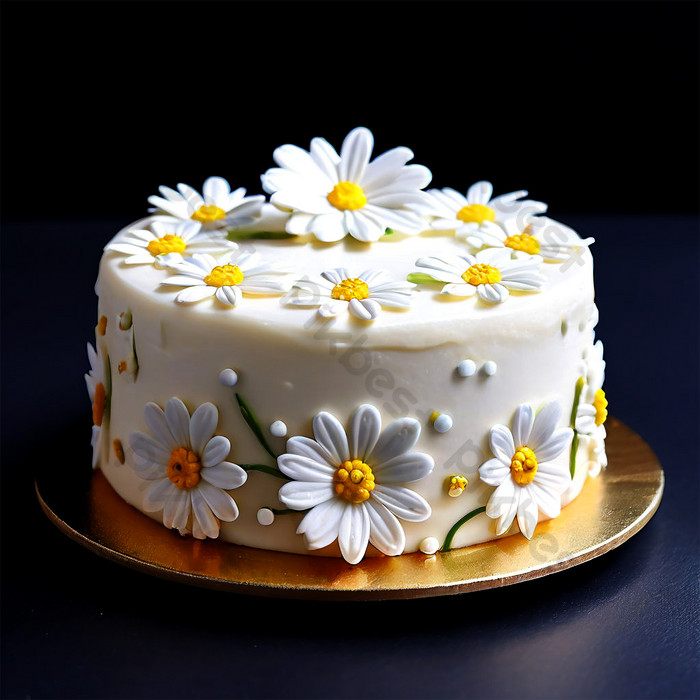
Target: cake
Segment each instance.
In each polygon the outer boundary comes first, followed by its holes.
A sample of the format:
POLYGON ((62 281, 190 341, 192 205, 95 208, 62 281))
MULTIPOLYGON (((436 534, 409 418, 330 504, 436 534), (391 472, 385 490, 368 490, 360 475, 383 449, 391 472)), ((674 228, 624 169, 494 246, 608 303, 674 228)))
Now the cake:
POLYGON ((286 144, 273 152, 274 165, 261 175, 262 194, 251 195, 220 177, 207 178, 200 192, 185 184, 160 189, 141 219, 117 233, 104 249, 98 276, 95 342, 88 343, 87 387, 92 405, 93 464, 125 502, 181 535, 280 552, 344 558, 351 565, 370 557, 446 551, 512 535, 532 538, 539 521, 555 518, 606 465, 603 346, 594 333, 597 320, 590 239, 547 216, 547 206, 521 191, 497 195, 486 180, 463 188, 429 188, 433 174, 401 146, 373 158, 373 135, 359 127, 346 136, 339 151, 322 138, 313 138, 309 150, 286 144))

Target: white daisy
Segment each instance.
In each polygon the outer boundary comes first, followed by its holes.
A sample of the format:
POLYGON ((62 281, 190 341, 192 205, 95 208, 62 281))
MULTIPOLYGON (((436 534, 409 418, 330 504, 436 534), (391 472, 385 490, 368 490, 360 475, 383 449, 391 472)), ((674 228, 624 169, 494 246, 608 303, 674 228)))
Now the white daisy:
POLYGON ((539 272, 541 258, 533 256, 520 260, 512 260, 507 249, 493 248, 478 252, 474 255, 445 255, 438 257, 419 258, 415 266, 428 270, 430 276, 437 281, 446 283, 440 293, 461 297, 468 297, 476 294, 483 300, 490 303, 504 302, 512 291, 538 291, 546 280, 539 272))
POLYGON ((239 188, 232 192, 229 183, 222 177, 210 177, 204 183, 201 195, 191 187, 181 183, 177 185, 177 191, 165 186, 158 188, 162 196, 150 196, 147 201, 154 206, 153 210, 159 218, 175 217, 180 220, 191 220, 199 222, 205 230, 235 228, 252 223, 260 214, 265 197, 261 195, 246 197, 246 188, 239 188))
POLYGON ((567 447, 572 439, 573 431, 569 428, 556 428, 561 415, 561 406, 556 401, 547 404, 536 414, 531 406, 524 404, 517 408, 512 423, 512 430, 502 425, 492 426, 489 436, 490 447, 495 457, 484 462, 479 468, 480 479, 487 484, 496 487, 486 506, 486 514, 496 520, 496 534, 501 535, 508 531, 516 517, 521 532, 530 540, 537 524, 539 511, 549 518, 557 517, 561 509, 561 495, 570 484, 571 479, 567 463, 557 464, 553 462, 567 447))
POLYGON ((356 317, 368 321, 373 320, 380 314, 382 306, 404 309, 410 307, 412 292, 416 285, 407 282, 394 280, 387 272, 380 270, 368 270, 356 276, 352 276, 346 268, 335 268, 324 272, 316 279, 302 279, 295 282, 290 296, 285 300, 287 304, 299 306, 319 306, 318 314, 325 318, 335 317, 348 311, 356 317))
POLYGON ((162 281, 160 284, 187 287, 176 296, 177 303, 192 303, 214 295, 225 306, 234 306, 239 303, 242 294, 251 295, 280 295, 289 290, 289 283, 281 276, 287 271, 279 265, 260 262, 260 254, 237 251, 223 261, 219 261, 207 254, 196 254, 173 266, 173 270, 179 273, 162 281))
POLYGON ((314 439, 296 436, 287 441, 287 452, 278 458, 279 469, 292 480, 282 486, 278 497, 289 509, 308 510, 296 532, 303 535, 308 550, 321 549, 337 539, 343 558, 351 564, 357 564, 363 557, 369 542, 385 555, 400 555, 405 547, 405 534, 399 520, 418 522, 426 520, 431 514, 430 506, 424 498, 402 485, 425 478, 434 468, 433 459, 426 454, 410 451, 420 435, 420 424, 414 419, 404 418, 393 421, 382 433, 380 413, 372 405, 362 405, 354 412, 348 433, 334 416, 324 412, 316 415, 313 422, 314 439))
POLYGON ((237 243, 228 240, 222 232, 203 231, 200 222, 190 220, 186 221, 172 221, 150 220, 146 228, 130 229, 117 240, 111 242, 105 247, 105 251, 115 251, 129 256, 124 260, 124 264, 152 264, 161 269, 166 268, 182 261, 184 254, 192 255, 197 252, 217 252, 237 249, 237 243))
POLYGON ((588 371, 576 413, 575 422, 575 428, 578 433, 587 436, 591 443, 595 459, 589 464, 589 474, 596 477, 601 468, 605 468, 608 462, 605 447, 606 429, 604 424, 608 414, 607 408, 608 402, 603 388, 605 364, 603 357, 603 343, 599 340, 594 346, 588 361, 588 371))
POLYGON ((292 212, 285 229, 295 235, 313 234, 320 241, 331 242, 340 240, 348 234, 361 241, 376 241, 390 228, 408 234, 417 234, 426 227, 423 217, 413 209, 424 200, 425 194, 422 190, 433 177, 428 169, 419 165, 405 165, 413 156, 412 150, 403 147, 395 148, 370 161, 374 141, 372 133, 365 128, 356 128, 346 136, 339 155, 325 139, 313 138, 308 152, 296 146, 288 144, 276 149, 272 157, 280 167, 269 169, 262 177, 263 188, 272 195, 271 202, 280 208, 292 212))
POLYGON ((218 422, 218 410, 212 403, 204 403, 191 415, 181 399, 172 398, 167 401, 164 412, 156 403, 147 403, 143 415, 153 437, 139 431, 130 433, 130 444, 136 455, 134 468, 139 475, 150 483, 145 493, 143 507, 148 512, 162 511, 163 524, 170 529, 176 529, 182 534, 190 533, 198 539, 219 537, 220 521, 232 522, 238 517, 239 511, 236 503, 227 491, 241 486, 247 480, 247 474, 241 467, 225 460, 230 451, 230 442, 225 436, 214 435, 218 422))
POLYGON ((91 438, 91 445, 93 450, 92 459, 93 468, 97 466, 98 461, 102 447, 102 441, 108 428, 109 408, 109 403, 111 392, 111 378, 108 358, 101 344, 97 343, 97 351, 92 344, 87 343, 87 352, 90 365, 90 371, 84 375, 92 409, 93 424, 91 438))
POLYGON ((510 249, 515 257, 525 257, 529 255, 538 255, 546 262, 562 262, 570 258, 574 252, 580 248, 589 246, 596 240, 592 238, 581 239, 574 230, 547 217, 538 216, 505 220, 501 226, 493 226, 462 234, 458 236, 475 248, 506 247, 510 249))
POLYGON ((457 237, 462 238, 474 235, 479 232, 496 234, 505 222, 511 220, 522 222, 527 218, 547 211, 547 204, 533 200, 522 200, 528 191, 518 191, 492 198, 493 188, 491 182, 479 181, 470 187, 465 196, 451 188, 427 190, 429 201, 427 208, 423 210, 425 214, 434 218, 430 224, 431 228, 439 230, 454 230, 457 237))

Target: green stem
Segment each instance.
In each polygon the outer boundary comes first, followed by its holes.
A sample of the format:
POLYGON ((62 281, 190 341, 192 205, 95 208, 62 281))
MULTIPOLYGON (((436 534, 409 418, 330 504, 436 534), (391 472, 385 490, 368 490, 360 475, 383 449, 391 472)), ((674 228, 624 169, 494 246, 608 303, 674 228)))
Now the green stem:
POLYGON ((575 393, 570 420, 570 426, 573 430, 573 435, 570 454, 570 474, 572 479, 574 478, 576 463, 576 456, 578 445, 578 433, 575 427, 577 413, 581 395, 585 382, 584 377, 579 377, 576 383, 575 393))
POLYGON ((451 548, 453 539, 458 530, 467 522, 477 515, 486 511, 486 506, 482 506, 472 511, 455 523, 448 533, 442 546, 441 551, 449 551, 451 548))
POLYGON ((274 513, 272 514, 279 515, 283 515, 308 512, 306 511, 301 511, 293 509, 278 509, 270 508, 268 509, 274 513))
POLYGON ((276 468, 271 466, 260 464, 241 464, 237 466, 240 466, 245 472, 254 471, 258 471, 283 479, 289 478, 276 468))
POLYGON ((255 415, 243 398, 236 392, 235 396, 242 414, 246 422, 262 446, 275 461, 277 456, 268 444, 258 421, 255 415))

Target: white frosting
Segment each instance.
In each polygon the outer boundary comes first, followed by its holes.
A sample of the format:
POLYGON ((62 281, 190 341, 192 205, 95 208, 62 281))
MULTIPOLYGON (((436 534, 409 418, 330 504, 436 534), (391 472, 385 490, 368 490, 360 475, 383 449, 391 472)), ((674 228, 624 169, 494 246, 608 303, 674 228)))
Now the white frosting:
MULTIPOLYGON (((149 401, 164 407, 170 397, 178 397, 192 410, 203 403, 212 402, 220 412, 217 433, 231 440, 230 463, 275 465, 242 417, 235 394, 244 398, 259 420, 275 454, 285 452, 285 436, 312 436, 311 421, 321 410, 333 414, 346 426, 357 406, 369 403, 378 409, 384 426, 404 416, 418 420, 422 428, 413 450, 431 455, 435 464, 432 474, 408 486, 428 502, 433 512, 424 522, 401 522, 406 537, 405 552, 424 551, 426 537, 441 543, 454 524, 469 512, 484 505, 494 489, 479 480, 478 466, 493 456, 487 436, 495 424, 509 425, 516 408, 524 402, 539 407, 553 400, 562 404, 563 427, 568 426, 577 378, 586 372, 586 357, 593 356, 591 318, 594 298, 592 256, 586 248, 572 265, 542 264, 543 286, 539 292, 512 292, 504 303, 489 304, 475 297, 457 298, 439 294, 442 285, 417 285, 408 310, 385 309, 373 322, 364 322, 348 313, 329 320, 321 318, 316 307, 290 306, 279 296, 244 296, 235 308, 225 307, 212 296, 194 304, 176 304, 179 288, 160 284, 174 273, 149 264, 125 265, 123 255, 109 250, 103 256, 98 280, 99 314, 111 319, 129 311, 139 372, 130 380, 116 371, 124 346, 111 323, 103 339, 110 359, 112 382, 107 438, 101 440, 99 465, 112 485, 126 501, 143 511, 144 481, 136 474, 128 437, 135 431, 148 432, 143 409, 149 401), (453 473, 467 476, 470 485, 459 498, 448 497, 446 482, 453 473), (122 465, 111 448, 114 438, 123 444, 127 459, 122 465), (431 429, 431 415, 437 411, 443 421, 431 429)), ((286 263, 292 271, 288 281, 314 276, 340 266, 356 276, 368 269, 385 269, 395 280, 406 280, 420 257, 464 254, 466 245, 447 230, 410 237, 394 234, 369 245, 349 238, 331 246, 307 237, 246 241, 240 248, 260 253, 265 263, 286 263)), ((279 551, 306 553, 303 538, 295 533, 303 513, 273 515, 269 509, 285 509, 276 495, 284 480, 259 471, 250 471, 245 484, 231 492, 241 512, 235 522, 221 522, 220 540, 279 551)), ((457 531, 452 546, 461 547, 495 538, 493 520, 481 513, 457 531)), ((575 479, 566 493, 566 503, 578 494, 587 475, 592 452, 580 448, 575 479)), ((568 468, 568 448, 556 460, 568 468)), ((334 544, 321 553, 338 554, 334 544)))

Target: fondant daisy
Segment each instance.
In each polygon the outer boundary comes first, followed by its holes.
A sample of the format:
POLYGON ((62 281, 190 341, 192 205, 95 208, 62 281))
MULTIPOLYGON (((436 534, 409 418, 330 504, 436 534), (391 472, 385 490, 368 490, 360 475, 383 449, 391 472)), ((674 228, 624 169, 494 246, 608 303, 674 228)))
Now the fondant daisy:
POLYGON ((192 303, 213 296, 224 305, 232 307, 239 303, 242 294, 251 295, 280 295, 289 290, 289 284, 283 277, 285 270, 278 265, 263 263, 259 254, 240 251, 236 251, 222 262, 207 254, 195 254, 172 267, 178 273, 162 281, 163 285, 187 287, 176 296, 176 303, 192 303))
POLYGON ((594 238, 581 239, 574 230, 547 217, 537 217, 514 218, 503 222, 502 227, 496 226, 481 229, 461 236, 468 243, 477 249, 490 247, 509 248, 515 257, 523 257, 529 255, 539 255, 545 262, 562 262, 568 259, 580 248, 589 246, 594 242, 594 238))
POLYGON ((139 431, 130 433, 130 444, 136 456, 134 467, 138 475, 149 483, 144 496, 143 507, 146 512, 162 512, 163 525, 171 529, 177 529, 182 535, 191 533, 196 539, 218 538, 221 521, 232 522, 238 517, 239 511, 236 503, 227 491, 241 486, 247 480, 247 474, 241 467, 226 460, 230 450, 230 442, 225 436, 214 435, 218 422, 218 410, 212 403, 203 403, 191 414, 180 399, 174 397, 168 400, 164 411, 156 403, 147 403, 143 415, 153 437, 139 431))
POLYGON ((547 211, 547 205, 541 202, 521 199, 529 193, 523 190, 492 198, 493 186, 489 181, 479 181, 470 187, 465 196, 451 188, 427 190, 427 194, 429 198, 427 208, 423 211, 429 216, 434 217, 430 224, 431 228, 441 230, 454 230, 457 237, 463 238, 481 232, 485 234, 491 232, 495 234, 506 221, 514 219, 521 222, 527 218, 547 211))
POLYGON ((108 358, 100 343, 96 343, 97 351, 91 343, 87 343, 87 352, 90 365, 90 371, 84 375, 89 396, 92 407, 92 415, 93 423, 91 436, 92 456, 92 464, 93 468, 97 466, 102 446, 103 435, 107 428, 108 421, 111 380, 108 358))
POLYGON ((557 428, 561 413, 561 406, 555 401, 547 404, 536 413, 529 404, 520 405, 515 412, 511 429, 503 425, 497 425, 491 428, 489 436, 490 447, 495 457, 484 462, 479 468, 480 479, 487 484, 496 487, 486 506, 486 514, 496 520, 496 534, 501 535, 508 531, 516 517, 521 532, 529 539, 533 536, 540 512, 550 518, 558 517, 561 509, 561 495, 570 484, 571 478, 566 463, 558 464, 553 461, 566 449, 572 439, 573 431, 569 428, 557 428))
POLYGON ((228 181, 220 177, 210 177, 204 182, 201 194, 187 184, 179 183, 176 190, 163 186, 158 189, 162 196, 150 196, 147 201, 154 207, 153 211, 157 216, 174 217, 180 220, 192 220, 200 223, 203 229, 212 229, 235 228, 252 223, 260 213, 265 198, 263 195, 247 196, 245 188, 241 188, 231 191, 228 181))
POLYGON ((361 241, 376 241, 390 228, 406 234, 417 234, 426 227, 423 217, 417 214, 414 207, 424 201, 425 194, 422 190, 433 177, 428 169, 419 165, 405 165, 413 156, 412 151, 405 147, 394 148, 370 162, 374 141, 372 133, 368 129, 360 127, 353 130, 345 138, 339 155, 325 139, 313 138, 309 152, 290 144, 276 148, 273 157, 279 167, 269 169, 262 177, 263 188, 271 195, 270 202, 292 213, 285 227, 288 233, 297 235, 312 234, 321 241, 332 242, 340 240, 348 234, 361 241))
POLYGON ((374 320, 384 307, 404 309, 410 306, 412 293, 415 285, 407 282, 395 280, 387 272, 380 270, 368 270, 354 277, 346 268, 335 268, 323 272, 319 278, 297 280, 286 303, 298 306, 319 306, 318 314, 326 318, 335 317, 346 312, 366 321, 374 320))
POLYGON ((429 271, 429 275, 437 281, 446 283, 440 293, 461 297, 468 297, 477 294, 484 302, 495 303, 505 302, 511 291, 538 291, 546 280, 539 272, 541 258, 529 255, 527 259, 511 260, 509 249, 495 248, 478 252, 474 255, 446 255, 438 257, 419 258, 415 266, 429 271))
POLYGON ((184 255, 191 255, 197 252, 218 252, 237 249, 237 244, 228 240, 222 232, 203 231, 199 221, 167 221, 153 220, 147 223, 147 228, 137 228, 129 230, 117 240, 111 242, 105 247, 105 251, 115 251, 127 255, 124 264, 153 264, 158 268, 166 268, 182 261, 184 255))
POLYGON ((399 520, 418 522, 426 520, 431 514, 430 506, 423 497, 403 485, 422 479, 432 471, 435 462, 428 454, 410 451, 420 435, 420 424, 414 419, 404 418, 394 421, 382 432, 381 418, 377 409, 367 404, 359 407, 353 415, 348 433, 333 415, 323 412, 316 415, 313 422, 314 439, 297 436, 287 441, 287 452, 278 458, 279 469, 292 480, 281 487, 278 498, 290 509, 307 511, 296 532, 303 535, 307 550, 321 549, 337 540, 343 559, 355 565, 363 558, 369 543, 385 554, 393 556, 402 553, 405 547, 405 534, 399 520))
POLYGON ((603 344, 599 340, 594 346, 588 361, 588 372, 576 412, 575 423, 575 428, 577 432, 589 438, 595 458, 589 465, 589 474, 596 477, 601 468, 607 467, 607 456, 605 450, 605 439, 607 435, 605 424, 608 414, 607 408, 608 402, 603 388, 605 363, 603 359, 603 344))

